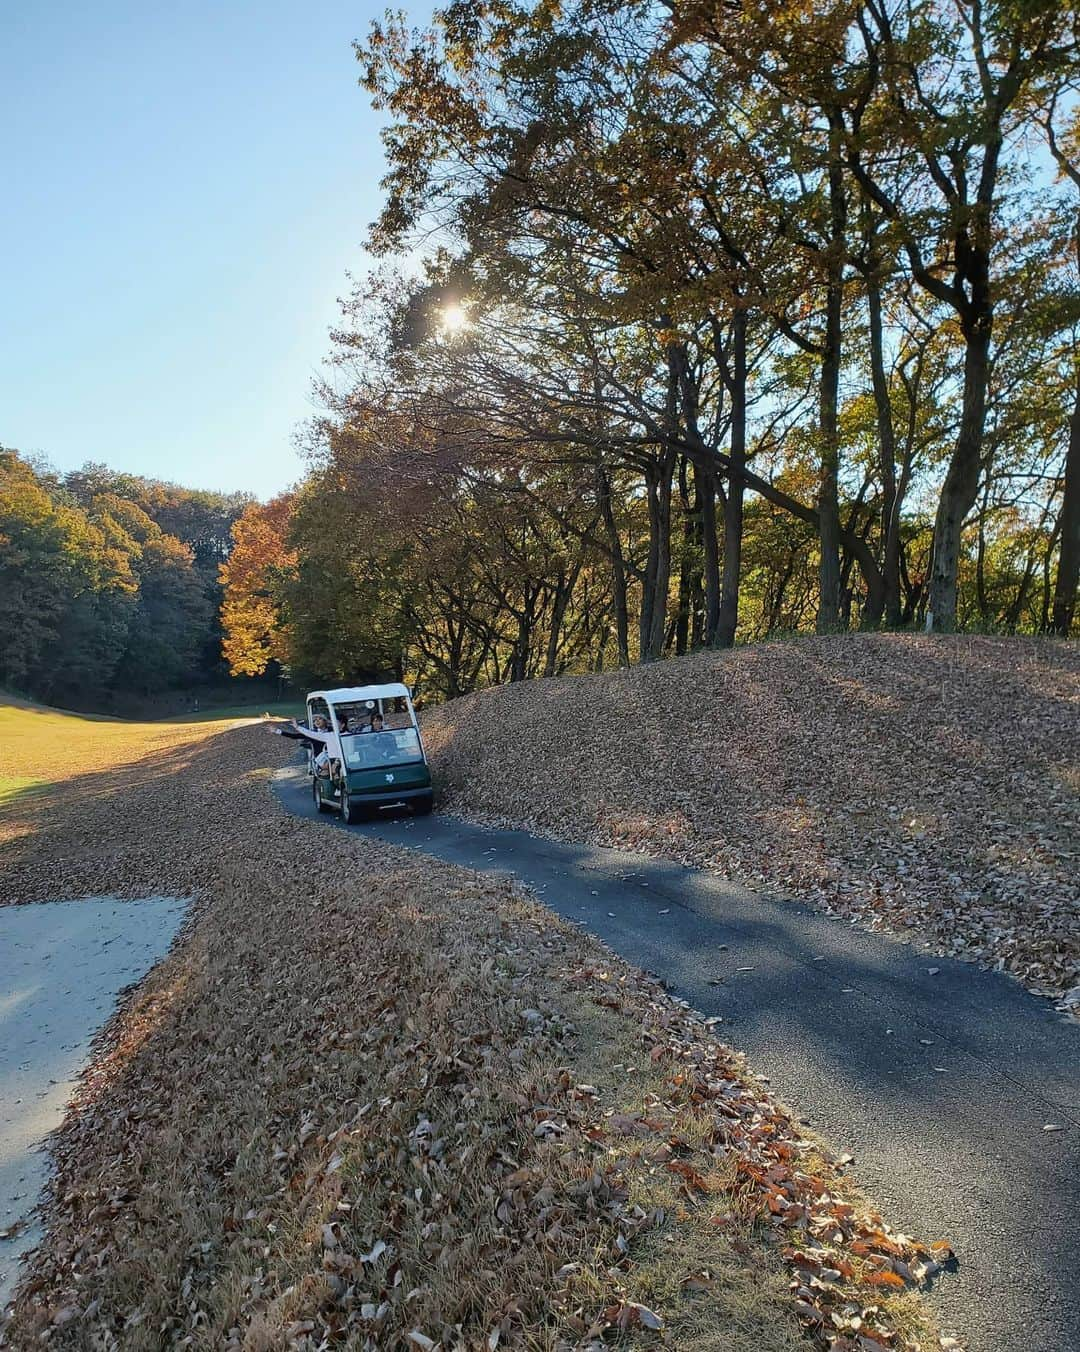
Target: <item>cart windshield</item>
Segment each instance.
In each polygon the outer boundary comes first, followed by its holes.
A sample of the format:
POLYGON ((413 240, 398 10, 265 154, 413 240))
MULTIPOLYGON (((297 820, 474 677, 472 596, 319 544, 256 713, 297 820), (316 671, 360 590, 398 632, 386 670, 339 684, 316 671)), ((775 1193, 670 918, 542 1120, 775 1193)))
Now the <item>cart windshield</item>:
POLYGON ((351 770, 356 770, 403 764, 423 760, 418 734, 414 727, 410 727, 350 735, 342 735, 340 739, 346 767, 351 770))

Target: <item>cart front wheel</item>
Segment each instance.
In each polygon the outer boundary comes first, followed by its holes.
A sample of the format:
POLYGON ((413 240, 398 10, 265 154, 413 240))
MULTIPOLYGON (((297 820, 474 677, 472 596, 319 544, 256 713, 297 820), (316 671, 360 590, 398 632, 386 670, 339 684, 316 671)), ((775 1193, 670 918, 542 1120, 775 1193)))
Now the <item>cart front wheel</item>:
POLYGON ((312 776, 312 792, 313 802, 318 812, 323 813, 327 812, 328 808, 320 793, 318 778, 317 776, 312 776))

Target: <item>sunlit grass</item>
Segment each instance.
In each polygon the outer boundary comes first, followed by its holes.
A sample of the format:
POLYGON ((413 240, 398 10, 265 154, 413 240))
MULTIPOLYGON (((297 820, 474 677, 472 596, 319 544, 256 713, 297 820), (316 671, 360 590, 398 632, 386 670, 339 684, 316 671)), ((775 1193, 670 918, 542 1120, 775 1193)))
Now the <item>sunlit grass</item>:
POLYGON ((276 718, 301 718, 306 710, 303 701, 294 699, 262 703, 226 706, 221 708, 209 708, 200 712, 179 715, 160 721, 172 724, 234 720, 244 718, 258 718, 267 713, 276 718))
POLYGON ((0 806, 16 806, 56 785, 102 769, 141 759, 145 756, 177 745, 197 735, 181 726, 160 722, 133 722, 80 715, 30 704, 0 694, 0 806))
POLYGON ((48 787, 48 781, 31 777, 14 777, 0 776, 0 808, 18 799, 28 798, 48 787))

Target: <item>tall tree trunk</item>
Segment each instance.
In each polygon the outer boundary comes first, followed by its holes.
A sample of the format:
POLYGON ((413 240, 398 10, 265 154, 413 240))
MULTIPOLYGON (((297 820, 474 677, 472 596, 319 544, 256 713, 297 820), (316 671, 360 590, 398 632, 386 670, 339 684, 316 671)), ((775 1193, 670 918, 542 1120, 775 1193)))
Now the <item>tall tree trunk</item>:
POLYGON ((1042 559, 1041 594, 1039 628, 1040 632, 1051 633, 1052 579, 1054 575, 1053 563, 1057 554, 1062 522, 1060 512, 1044 545, 1042 559))
POLYGON ((613 511, 610 481, 602 462, 598 459, 596 469, 598 499, 602 518, 607 535, 612 572, 613 607, 619 666, 629 667, 629 621, 627 587, 627 573, 621 539, 613 511))
POLYGON ((640 661, 650 661, 659 658, 663 650, 667 620, 668 593, 670 584, 670 540, 672 484, 675 468, 679 427, 679 362, 682 356, 673 345, 668 351, 668 373, 665 430, 668 439, 646 479, 650 538, 648 566, 646 572, 640 629, 640 661))
POLYGON ((719 546, 716 515, 717 480, 715 469, 695 462, 694 475, 697 497, 700 507, 700 519, 703 565, 704 612, 700 633, 700 642, 709 647, 716 643, 721 610, 721 586, 719 562, 719 546))
POLYGON ((715 633, 715 646, 722 648, 733 647, 737 630, 743 532, 746 453, 747 362, 747 313, 739 307, 735 313, 733 324, 733 343, 728 388, 732 403, 730 438, 730 456, 731 470, 724 502, 724 554, 720 604, 715 633))
MULTIPOLYGON (((889 386, 884 363, 882 314, 880 289, 876 273, 878 260, 872 247, 869 260, 868 299, 872 381, 877 414, 880 470, 882 486, 882 607, 888 627, 898 627, 901 621, 900 552, 900 501, 897 493, 896 470, 896 440, 889 386)), ((875 614, 869 602, 864 614, 864 623, 875 625, 881 620, 881 610, 875 614)))
POLYGON ((675 449, 665 449, 658 461, 648 483, 650 540, 649 558, 644 587, 648 596, 647 605, 643 597, 641 632, 641 661, 649 661, 659 658, 663 650, 667 620, 667 609, 671 564, 670 538, 671 524, 671 501, 675 456, 675 449))
POLYGON ((978 301, 962 326, 966 343, 962 403, 960 426, 939 501, 935 522, 929 596, 929 628, 943 632, 955 630, 957 611, 957 585, 963 524, 977 497, 980 472, 980 458, 985 421, 992 315, 987 270, 984 274, 978 301))
POLYGON ((840 577, 839 544, 840 530, 838 497, 839 461, 838 407, 842 346, 842 315, 846 202, 840 153, 842 126, 838 115, 830 113, 829 190, 830 228, 825 330, 820 381, 819 421, 820 463, 818 503, 819 519, 819 602, 816 627, 819 633, 834 632, 839 626, 840 577))
POLYGON ((990 622, 989 606, 985 582, 986 524, 989 513, 989 506, 991 483, 988 469, 985 480, 982 507, 979 517, 976 560, 976 597, 983 626, 989 626, 990 622))
MULTIPOLYGON (((1077 590, 1080 579, 1080 361, 1076 368, 1076 381, 1065 469, 1063 501, 1060 516, 1060 551, 1052 614, 1052 632, 1067 637, 1070 633, 1074 622, 1077 590)), ((1080 257, 1080 231, 1078 231, 1077 246, 1080 257)))
POLYGON ((544 676, 549 677, 557 674, 559 645, 563 625, 567 608, 574 591, 580 570, 580 562, 572 566, 569 575, 561 571, 557 578, 552 603, 551 623, 544 668, 544 676))
POLYGON ((673 633, 676 655, 683 655, 688 651, 691 623, 691 601, 694 589, 695 558, 698 542, 697 518, 700 502, 690 497, 688 481, 688 464, 686 456, 680 456, 678 475, 680 504, 682 512, 682 538, 680 554, 678 597, 673 633))
POLYGON ((646 503, 648 518, 648 550, 644 572, 641 579, 642 593, 638 621, 639 661, 647 661, 650 657, 653 612, 656 596, 656 577, 659 564, 659 537, 660 533, 657 502, 658 492, 657 483, 658 471, 654 463, 645 472, 646 503))
POLYGON ((525 585, 522 608, 518 616, 518 634, 514 644, 509 677, 511 683, 523 681, 528 677, 534 626, 534 617, 535 596, 530 585, 525 585))

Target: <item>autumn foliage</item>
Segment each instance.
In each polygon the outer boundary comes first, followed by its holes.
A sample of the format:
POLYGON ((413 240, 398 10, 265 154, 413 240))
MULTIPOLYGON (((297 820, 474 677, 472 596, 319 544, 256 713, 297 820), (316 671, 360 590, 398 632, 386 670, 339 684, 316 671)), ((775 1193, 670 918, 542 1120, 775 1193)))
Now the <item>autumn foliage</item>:
POLYGON ((291 625, 295 670, 396 670, 435 695, 562 672, 602 669, 789 631, 916 628, 1069 633, 1074 621, 1080 547, 1080 305, 1075 12, 1065 5, 869 4, 573 4, 449 4, 421 31, 391 16, 357 46, 364 84, 388 123, 386 201, 369 238, 384 267, 356 286, 345 307, 309 440, 311 467, 290 537, 302 563, 275 598, 291 625), (325 637, 298 628, 317 614, 325 637))
POLYGON ((289 495, 281 495, 266 504, 250 504, 232 527, 232 551, 219 572, 224 594, 221 609, 224 657, 233 675, 261 675, 272 660, 285 665, 290 657, 286 637, 274 591, 275 579, 296 567, 297 555, 286 545, 292 501, 289 495))
POLYGON ((61 476, 8 450, 0 449, 0 621, 5 639, 0 656, 0 684, 35 697, 84 708, 107 703, 128 692, 142 696, 212 680, 220 665, 217 610, 220 597, 216 571, 229 546, 229 528, 246 499, 192 490, 114 472, 94 464, 61 476))

